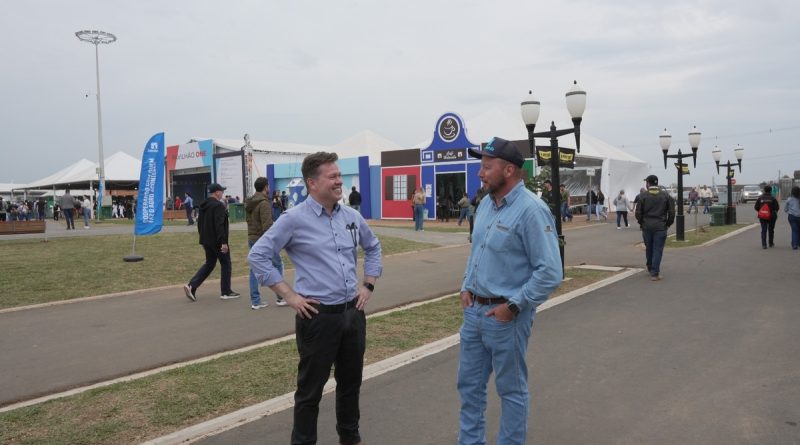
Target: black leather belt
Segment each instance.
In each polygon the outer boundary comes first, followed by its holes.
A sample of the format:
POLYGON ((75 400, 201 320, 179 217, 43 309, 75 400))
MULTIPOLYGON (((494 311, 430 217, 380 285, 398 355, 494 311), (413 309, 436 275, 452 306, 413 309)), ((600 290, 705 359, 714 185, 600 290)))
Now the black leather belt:
POLYGON ((344 303, 334 305, 312 304, 320 313, 333 314, 342 313, 349 309, 355 308, 357 299, 353 299, 344 303))
POLYGON ((473 300, 479 304, 484 305, 503 304, 507 302, 507 298, 489 298, 478 296, 473 294, 473 300))

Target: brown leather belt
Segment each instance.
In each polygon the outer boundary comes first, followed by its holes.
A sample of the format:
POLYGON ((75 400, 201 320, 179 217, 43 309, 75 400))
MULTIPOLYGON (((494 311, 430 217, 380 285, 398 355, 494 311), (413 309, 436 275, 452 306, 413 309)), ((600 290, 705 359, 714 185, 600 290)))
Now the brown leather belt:
POLYGON ((473 294, 473 300, 479 304, 484 305, 503 304, 507 302, 507 298, 487 298, 479 296, 473 294))

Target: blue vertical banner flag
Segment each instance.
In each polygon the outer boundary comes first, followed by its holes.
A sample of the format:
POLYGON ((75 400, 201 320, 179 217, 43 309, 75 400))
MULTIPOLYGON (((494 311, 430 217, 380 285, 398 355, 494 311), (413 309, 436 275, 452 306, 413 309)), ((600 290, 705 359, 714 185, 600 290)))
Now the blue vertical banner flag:
POLYGON ((159 233, 163 224, 165 156, 164 132, 155 135, 146 144, 142 158, 135 219, 135 235, 150 235, 159 233))

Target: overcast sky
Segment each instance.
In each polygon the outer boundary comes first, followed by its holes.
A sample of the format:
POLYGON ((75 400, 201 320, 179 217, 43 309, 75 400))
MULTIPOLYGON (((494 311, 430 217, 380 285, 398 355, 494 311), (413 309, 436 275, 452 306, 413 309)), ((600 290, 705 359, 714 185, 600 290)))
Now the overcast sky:
POLYGON ((518 113, 520 99, 532 88, 542 102, 541 129, 548 120, 568 120, 564 96, 574 78, 589 94, 582 130, 649 162, 653 173, 675 182, 675 169, 665 170, 657 138, 665 126, 673 135, 673 152, 689 148, 686 134, 694 124, 703 134, 697 165, 686 184, 709 183, 715 174, 710 151, 719 144, 724 160, 734 159, 733 148, 740 143, 746 151, 739 183, 752 183, 800 170, 800 113, 800 2, 781 0, 669 1, 620 0, 594 1, 329 1, 46 1, 4 2, 0 22, 5 35, 1 40, 0 183, 34 181, 82 158, 98 160, 94 47, 75 38, 76 30, 98 29, 114 33, 119 41, 99 48, 105 155, 121 150, 138 157, 150 135, 164 130, 168 145, 183 143, 193 137, 241 138, 247 132, 256 140, 332 145, 361 130, 369 129, 407 148, 431 137, 437 117, 450 110, 468 119, 494 107, 518 113))

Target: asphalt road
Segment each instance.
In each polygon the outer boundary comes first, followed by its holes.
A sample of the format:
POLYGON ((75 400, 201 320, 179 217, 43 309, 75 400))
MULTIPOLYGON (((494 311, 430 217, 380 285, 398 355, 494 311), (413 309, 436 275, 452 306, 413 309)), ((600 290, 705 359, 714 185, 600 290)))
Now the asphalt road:
MULTIPOLYGON (((797 291, 798 252, 788 247, 786 221, 778 224, 777 248, 762 251, 757 228, 711 246, 667 251, 664 266, 664 281, 651 282, 641 273, 536 315, 528 358, 531 376, 532 409, 528 443, 555 444, 800 444, 800 362, 797 345, 800 334, 800 296, 797 291)), ((458 396, 454 385, 459 351, 457 346, 366 382, 362 389, 362 436, 365 442, 396 445, 456 443, 457 434, 458 396)), ((205 439, 201 444, 240 444, 287 443, 292 425, 290 409, 205 439)), ((337 443, 332 394, 324 396, 319 422, 320 444, 337 443)), ((498 399, 492 390, 487 414, 489 443, 494 443, 499 417, 498 399)), ((572 237, 610 238, 615 233, 601 228, 577 232, 572 237)))

